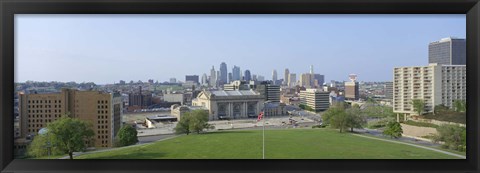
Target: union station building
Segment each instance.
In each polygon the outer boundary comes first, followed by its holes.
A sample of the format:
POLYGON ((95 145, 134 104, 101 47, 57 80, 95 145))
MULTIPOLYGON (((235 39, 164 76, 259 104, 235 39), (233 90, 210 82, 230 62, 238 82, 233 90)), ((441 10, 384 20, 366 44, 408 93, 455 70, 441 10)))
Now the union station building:
POLYGON ((216 91, 208 91, 204 90, 196 98, 192 100, 192 106, 201 106, 207 108, 209 112, 209 120, 237 119, 250 118, 256 118, 261 111, 265 100, 265 97, 256 91, 250 90, 216 91))

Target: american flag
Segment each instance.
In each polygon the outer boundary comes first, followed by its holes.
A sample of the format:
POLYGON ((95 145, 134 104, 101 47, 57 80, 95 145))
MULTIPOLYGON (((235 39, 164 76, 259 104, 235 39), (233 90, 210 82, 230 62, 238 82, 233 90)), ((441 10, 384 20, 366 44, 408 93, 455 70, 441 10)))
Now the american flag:
POLYGON ((262 120, 263 116, 263 112, 260 112, 259 116, 258 114, 257 122, 261 120, 262 120))

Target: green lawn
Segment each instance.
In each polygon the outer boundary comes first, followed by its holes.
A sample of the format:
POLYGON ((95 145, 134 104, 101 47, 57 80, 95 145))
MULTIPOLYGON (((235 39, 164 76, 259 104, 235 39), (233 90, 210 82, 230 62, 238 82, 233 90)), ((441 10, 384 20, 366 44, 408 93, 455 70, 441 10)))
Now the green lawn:
MULTIPOLYGON (((437 152, 405 145, 376 140, 355 136, 349 133, 339 133, 338 131, 330 129, 292 129, 288 130, 268 130, 265 132, 266 150, 266 158, 269 159, 456 159, 456 157, 437 152)), ((253 130, 251 131, 228 131, 218 132, 196 135, 186 135, 171 139, 141 146, 97 153, 88 154, 75 157, 77 159, 262 159, 262 130, 253 130)))

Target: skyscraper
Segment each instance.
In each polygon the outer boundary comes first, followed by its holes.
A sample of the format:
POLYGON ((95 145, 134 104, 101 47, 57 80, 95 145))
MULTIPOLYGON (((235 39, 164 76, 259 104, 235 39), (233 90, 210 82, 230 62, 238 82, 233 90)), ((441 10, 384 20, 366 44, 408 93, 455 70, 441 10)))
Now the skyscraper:
POLYGON ((208 85, 208 78, 206 74, 204 73, 202 76, 201 81, 203 86, 204 84, 204 86, 208 85))
POLYGON ((466 65, 466 40, 464 39, 454 38, 450 37, 448 38, 444 38, 438 41, 433 42, 429 44, 429 63, 437 63, 443 65, 466 65))
POLYGON ((288 86, 289 84, 289 70, 290 69, 286 68, 284 74, 284 78, 283 85, 288 86))
POLYGON ((212 66, 212 68, 210 72, 210 76, 209 83, 210 81, 210 86, 215 87, 216 87, 216 83, 217 79, 216 76, 216 72, 214 68, 214 66, 212 66))
POLYGON ((278 84, 277 83, 277 78, 278 80, 277 76, 277 72, 278 71, 274 70, 272 72, 272 80, 274 85, 278 84))
POLYGON ((231 83, 233 80, 233 76, 231 72, 229 72, 228 75, 228 83, 231 83))
POLYGON ((313 75, 314 73, 313 69, 313 65, 311 65, 310 68, 310 74, 313 75))
POLYGON ((296 86, 296 74, 294 73, 290 73, 288 79, 288 85, 289 87, 293 87, 296 86))
POLYGON ((246 81, 250 81, 251 79, 251 75, 249 70, 246 70, 244 76, 244 80, 246 81))
POLYGON ((255 81, 257 81, 257 75, 253 74, 252 76, 252 80, 255 81))
POLYGON ((314 82, 315 80, 318 82, 313 85, 315 86, 321 87, 323 85, 324 81, 324 75, 318 74, 314 74, 314 82))
POLYGON ((241 72, 240 67, 236 66, 234 66, 232 70, 232 79, 235 80, 240 80, 241 78, 241 72))
POLYGON ((227 72, 228 74, 227 70, 227 66, 225 62, 222 62, 220 65, 220 75, 219 79, 220 85, 226 84, 227 82, 227 77, 228 79, 227 72))

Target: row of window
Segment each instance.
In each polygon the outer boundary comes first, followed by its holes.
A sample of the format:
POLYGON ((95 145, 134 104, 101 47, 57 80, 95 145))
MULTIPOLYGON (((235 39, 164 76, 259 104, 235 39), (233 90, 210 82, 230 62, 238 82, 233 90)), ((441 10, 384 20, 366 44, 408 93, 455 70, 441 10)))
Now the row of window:
MULTIPOLYGON (((42 101, 44 100, 28 100, 28 103, 33 103, 31 104, 36 103, 38 104, 39 103, 52 103, 52 100, 45 100, 45 102, 42 101)), ((61 103, 61 100, 54 100, 54 103, 61 103)))
MULTIPOLYGON (((31 118, 45 118, 43 117, 48 118, 46 117, 51 118, 52 118, 52 114, 50 114, 43 116, 43 114, 29 114, 28 117, 31 118)), ((54 118, 61 117, 60 114, 53 114, 53 116, 54 118)))
POLYGON ((108 101, 106 100, 98 100, 97 103, 100 104, 108 104, 108 101))
MULTIPOLYGON (((28 113, 45 113, 43 112, 47 113, 51 113, 53 111, 51 110, 44 110, 46 111, 42 110, 28 110, 28 113)), ((60 110, 55 109, 54 112, 54 113, 58 113, 56 112, 60 113, 62 111, 60 110)))
MULTIPOLYGON (((45 105, 32 105, 28 105, 28 108, 48 108, 52 108, 52 105, 46 105, 44 106, 46 107, 42 107, 45 105)), ((54 105, 54 108, 61 108, 61 105, 54 105)))
POLYGON ((108 139, 108 135, 99 135, 98 134, 97 139, 108 139))

